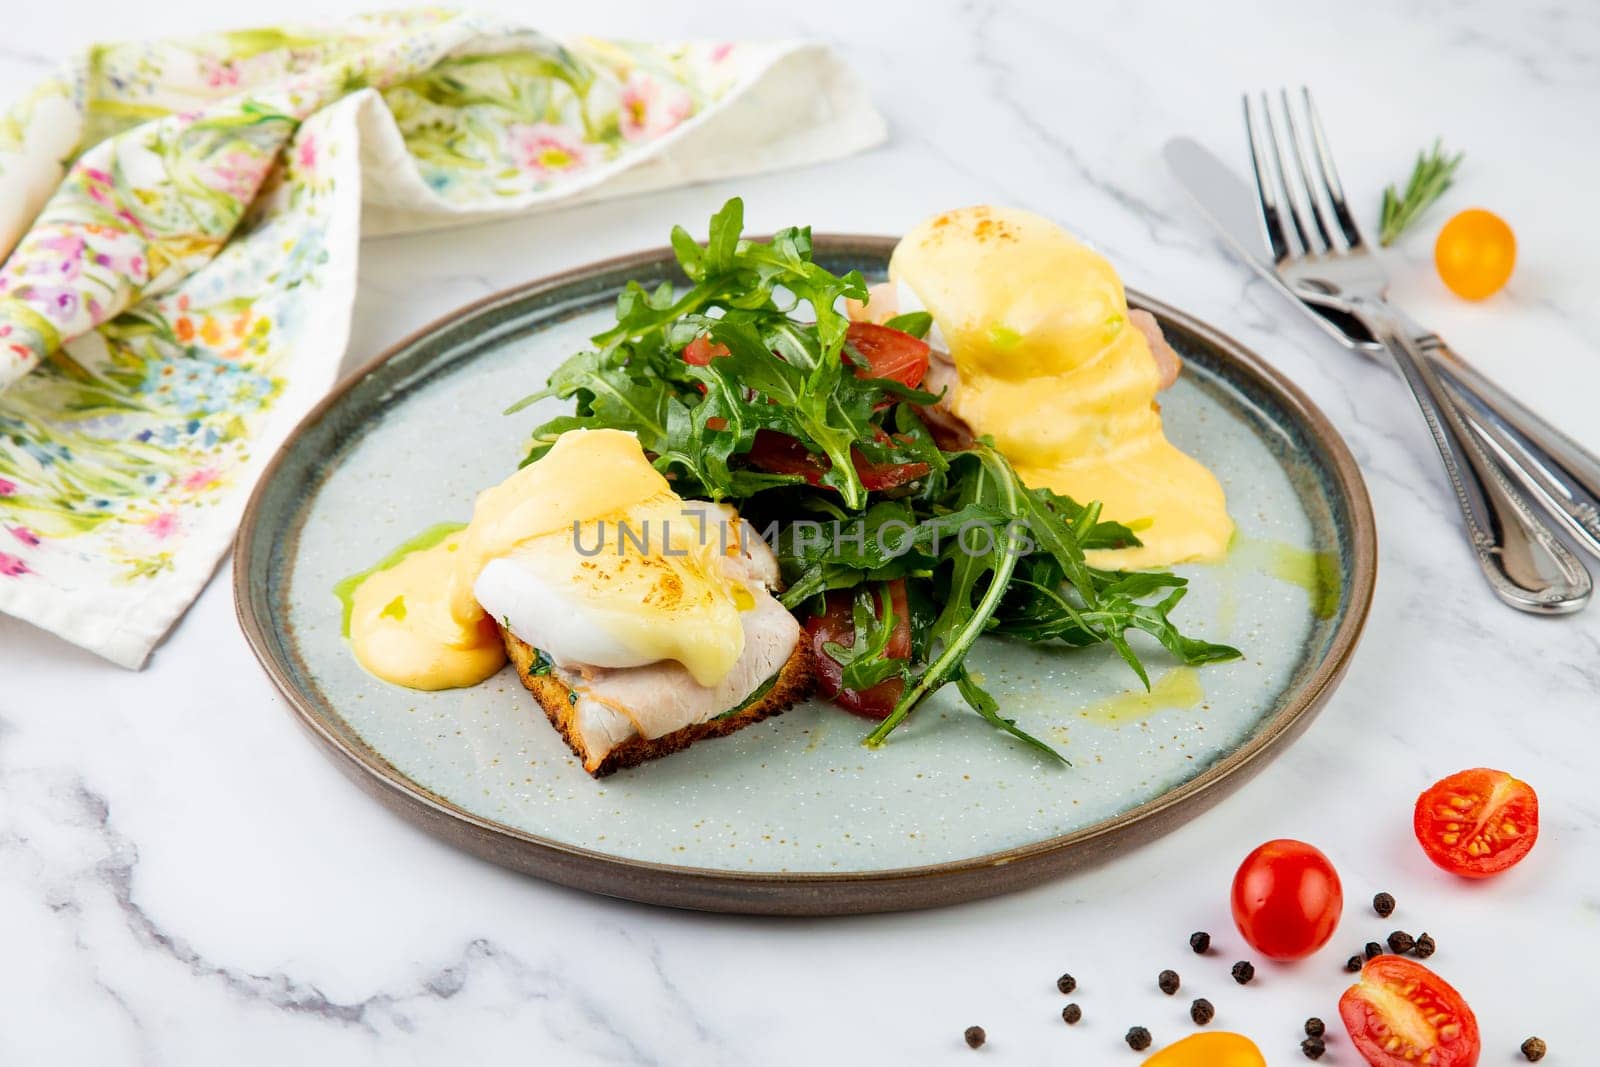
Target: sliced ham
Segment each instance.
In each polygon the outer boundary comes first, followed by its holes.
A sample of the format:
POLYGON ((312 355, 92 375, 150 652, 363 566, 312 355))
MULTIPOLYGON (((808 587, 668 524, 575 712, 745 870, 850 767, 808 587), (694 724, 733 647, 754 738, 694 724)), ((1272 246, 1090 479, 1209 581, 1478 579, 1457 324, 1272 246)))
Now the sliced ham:
POLYGON ((1156 363, 1159 377, 1159 390, 1165 390, 1175 382, 1183 367, 1182 359, 1166 339, 1157 320, 1150 312, 1140 309, 1130 309, 1129 320, 1145 337, 1156 363))
MULTIPOLYGON (((801 635, 797 621, 769 592, 780 584, 779 564, 774 554, 752 526, 727 505, 687 500, 683 509, 703 515, 706 541, 725 548, 721 563, 724 575, 746 586, 755 603, 740 613, 744 636, 744 649, 730 672, 714 686, 701 686, 679 662, 666 660, 640 666, 605 668, 554 657, 554 675, 577 695, 575 724, 589 753, 599 760, 614 747, 638 735, 650 740, 707 721, 744 703, 792 657, 801 635)), ((561 644, 548 634, 516 633, 525 642, 548 653, 548 646, 561 644)))
POLYGON ((743 704, 761 685, 776 675, 793 654, 801 632, 797 621, 771 594, 761 593, 752 609, 740 613, 745 635, 745 649, 732 671, 714 686, 700 686, 679 663, 668 661, 627 669, 596 669, 580 672, 559 668, 556 675, 578 694, 576 724, 590 753, 602 753, 635 735, 653 739, 690 725, 702 723, 743 704))

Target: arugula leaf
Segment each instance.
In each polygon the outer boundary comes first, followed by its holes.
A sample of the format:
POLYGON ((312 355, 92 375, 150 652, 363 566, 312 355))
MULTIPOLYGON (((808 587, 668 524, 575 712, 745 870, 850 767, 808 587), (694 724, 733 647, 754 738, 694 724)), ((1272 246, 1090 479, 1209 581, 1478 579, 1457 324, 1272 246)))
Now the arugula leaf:
POLYGON ((1002 717, 997 703, 989 693, 981 688, 963 663, 953 679, 959 691, 970 707, 993 726, 1015 737, 1046 756, 1068 766, 1070 762, 1055 749, 1018 727, 1015 720, 1002 717))
POLYGON ((852 609, 854 630, 853 643, 849 646, 831 642, 823 644, 824 651, 842 667, 840 688, 863 691, 891 678, 904 676, 907 669, 906 660, 888 657, 887 651, 896 623, 892 596, 886 584, 859 585, 852 609))
MULTIPOLYGON (((867 738, 867 745, 880 746, 922 700, 953 679, 962 668, 965 656, 997 610, 1019 557, 1011 537, 991 537, 992 550, 986 553, 976 552, 958 536, 940 555, 951 566, 944 608, 932 625, 929 636, 929 661, 894 709, 867 738)), ((983 444, 960 457, 968 471, 960 481, 957 514, 965 514, 978 521, 988 518, 991 535, 995 526, 1007 528, 1010 518, 1018 514, 1024 489, 1007 462, 989 446, 983 444)))

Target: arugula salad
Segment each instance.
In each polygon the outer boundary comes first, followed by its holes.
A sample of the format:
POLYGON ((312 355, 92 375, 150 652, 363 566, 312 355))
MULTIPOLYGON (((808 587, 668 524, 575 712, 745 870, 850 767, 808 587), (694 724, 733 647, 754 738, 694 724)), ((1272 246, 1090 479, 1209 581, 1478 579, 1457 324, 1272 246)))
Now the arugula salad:
POLYGON ((1101 515, 1101 506, 1025 485, 990 440, 955 433, 936 407, 942 396, 923 389, 930 362, 928 314, 916 311, 879 324, 851 321, 842 304, 869 298, 860 272, 835 275, 813 261, 809 227, 788 227, 766 241, 743 237, 743 202, 735 197, 712 217, 704 245, 678 226, 670 240, 687 286, 664 283, 650 291, 631 281, 617 299, 616 323, 553 372, 544 388, 509 408, 508 414, 549 396, 574 402, 574 410, 537 426, 525 463, 539 458, 567 430, 609 428, 631 432, 680 496, 730 503, 770 540, 784 572, 782 603, 802 621, 811 644, 820 695, 875 721, 865 743, 880 746, 936 691, 953 684, 969 708, 993 726, 1057 761, 1064 757, 1010 719, 966 663, 980 636, 1070 646, 1110 644, 1147 688, 1150 679, 1127 635, 1141 630, 1189 665, 1236 658, 1237 649, 1184 635, 1169 618, 1186 593, 1186 579, 1165 571, 1111 572, 1088 565, 1084 551, 1138 545, 1135 530, 1101 515))

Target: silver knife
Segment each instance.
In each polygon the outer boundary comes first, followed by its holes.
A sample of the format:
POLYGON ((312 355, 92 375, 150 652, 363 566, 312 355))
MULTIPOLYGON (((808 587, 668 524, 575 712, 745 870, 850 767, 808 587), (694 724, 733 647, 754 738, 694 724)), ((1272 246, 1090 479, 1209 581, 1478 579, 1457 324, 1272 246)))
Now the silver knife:
MULTIPOLYGON (((1457 395, 1461 414, 1490 455, 1589 552, 1600 559, 1600 460, 1461 359, 1435 334, 1407 319, 1411 332, 1425 356, 1457 395)), ((1167 163, 1202 215, 1210 222, 1236 257, 1304 312, 1334 341, 1371 358, 1379 358, 1385 351, 1354 318, 1305 303, 1284 284, 1262 254, 1266 244, 1253 190, 1238 175, 1206 148, 1190 138, 1169 139, 1162 152, 1167 163)))

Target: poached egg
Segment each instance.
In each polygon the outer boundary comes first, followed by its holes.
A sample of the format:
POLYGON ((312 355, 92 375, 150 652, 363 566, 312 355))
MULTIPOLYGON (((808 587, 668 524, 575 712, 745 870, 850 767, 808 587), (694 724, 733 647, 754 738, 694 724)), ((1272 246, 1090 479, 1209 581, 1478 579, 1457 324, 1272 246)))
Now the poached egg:
POLYGON ((1234 530, 1217 477, 1166 439, 1156 395, 1163 381, 1148 338, 1132 322, 1121 281, 1107 260, 1051 221, 1021 210, 974 206, 938 215, 905 234, 892 256, 889 273, 900 295, 900 312, 920 306, 930 314, 955 365, 957 382, 948 399, 949 409, 978 435, 990 435, 1027 485, 1047 488, 1082 502, 1101 501, 1105 517, 1131 526, 1143 545, 1088 553, 1091 565, 1111 569, 1135 569, 1223 557, 1234 530))
POLYGON ((766 594, 764 569, 726 565, 731 556, 747 561, 751 550, 745 525, 709 504, 683 501, 651 465, 634 436, 618 430, 574 430, 562 435, 547 454, 478 496, 468 527, 369 576, 354 592, 350 628, 352 651, 367 670, 386 681, 426 691, 472 685, 494 674, 506 660, 496 621, 563 668, 631 668, 668 661, 679 664, 700 687, 714 687, 732 671, 745 649, 745 625, 740 616, 766 594))

